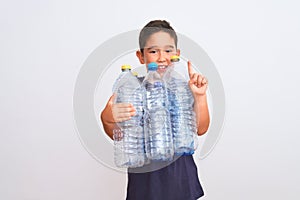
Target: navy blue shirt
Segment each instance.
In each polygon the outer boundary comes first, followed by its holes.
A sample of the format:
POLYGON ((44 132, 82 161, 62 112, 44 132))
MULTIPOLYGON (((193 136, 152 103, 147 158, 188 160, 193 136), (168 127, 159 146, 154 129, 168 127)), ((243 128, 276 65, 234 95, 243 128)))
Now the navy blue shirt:
POLYGON ((128 170, 128 175, 127 196, 126 200, 196 200, 205 194, 204 193, 199 181, 197 169, 192 154, 187 156, 182 156, 178 158, 174 161, 169 163, 169 165, 154 171, 150 171, 151 166, 154 166, 156 164, 151 163, 142 167, 128 170))

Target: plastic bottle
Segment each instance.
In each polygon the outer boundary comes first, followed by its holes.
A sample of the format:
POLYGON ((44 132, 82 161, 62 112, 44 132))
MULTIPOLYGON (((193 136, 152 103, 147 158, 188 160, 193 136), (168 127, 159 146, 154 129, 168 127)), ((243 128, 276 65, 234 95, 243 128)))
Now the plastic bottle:
POLYGON ((161 161, 165 161, 172 160, 174 153, 173 144, 173 140, 170 121, 170 115, 168 109, 168 101, 167 92, 165 87, 165 83, 161 77, 156 71, 158 66, 155 62, 148 64, 148 72, 142 84, 144 91, 144 122, 145 144, 147 158, 151 160, 161 161))
POLYGON ((119 83, 123 76, 130 72, 131 72, 131 66, 129 65, 122 65, 121 68, 121 72, 115 81, 112 88, 112 92, 115 93, 119 84, 119 83))
POLYGON ((164 79, 167 83, 169 103, 170 103, 169 108, 171 119, 172 130, 174 143, 174 153, 177 155, 189 155, 193 154, 198 144, 197 134, 196 117, 193 108, 194 99, 191 91, 188 84, 187 73, 187 68, 180 62, 179 56, 171 56, 171 66, 168 67, 167 71, 164 76, 164 79))
POLYGON ((115 83, 113 88, 113 92, 117 95, 114 103, 130 103, 134 106, 136 111, 136 115, 132 117, 128 120, 118 123, 119 130, 118 128, 113 131, 114 145, 114 158, 116 166, 121 167, 130 167, 130 168, 143 166, 145 161, 145 155, 143 125, 143 98, 142 89, 140 84, 136 77, 131 73, 131 66, 127 65, 122 66, 122 71, 115 83))

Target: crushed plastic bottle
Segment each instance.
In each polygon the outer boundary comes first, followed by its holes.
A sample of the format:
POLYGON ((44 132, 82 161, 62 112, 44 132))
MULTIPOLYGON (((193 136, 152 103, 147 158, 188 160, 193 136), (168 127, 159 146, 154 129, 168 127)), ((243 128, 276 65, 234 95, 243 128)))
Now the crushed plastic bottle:
POLYGON ((161 161, 165 161, 172 160, 174 154, 172 133, 171 129, 170 116, 168 108, 168 100, 167 93, 164 80, 161 77, 157 72, 157 64, 154 62, 148 64, 148 72, 142 84, 144 91, 144 123, 145 143, 146 153, 147 157, 151 160, 161 161))
POLYGON ((140 83, 136 77, 131 73, 131 66, 127 65, 121 67, 122 71, 115 83, 113 87, 113 92, 117 94, 116 99, 114 103, 131 103, 134 107, 136 111, 136 115, 125 121, 117 123, 119 128, 114 130, 113 129, 114 149, 114 159, 116 166, 121 167, 127 167, 131 168, 143 166, 145 161, 146 154, 145 153, 145 146, 143 128, 143 98, 142 89, 140 83))
POLYGON ((186 75, 183 75, 184 71, 184 67, 180 62, 179 56, 171 56, 171 66, 168 67, 167 71, 164 75, 164 79, 167 83, 167 87, 169 103, 169 109, 171 118, 172 134, 173 134, 174 150, 175 155, 189 155, 193 154, 198 144, 197 134, 196 117, 193 108, 194 99, 191 91, 189 87, 188 82, 186 75))

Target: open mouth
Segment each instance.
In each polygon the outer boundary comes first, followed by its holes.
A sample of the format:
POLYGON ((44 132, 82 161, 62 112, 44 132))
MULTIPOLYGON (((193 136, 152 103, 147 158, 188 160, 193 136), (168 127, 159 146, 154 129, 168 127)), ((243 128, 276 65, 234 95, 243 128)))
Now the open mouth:
POLYGON ((159 65, 157 69, 158 72, 160 73, 164 73, 166 70, 168 66, 166 65, 159 65))

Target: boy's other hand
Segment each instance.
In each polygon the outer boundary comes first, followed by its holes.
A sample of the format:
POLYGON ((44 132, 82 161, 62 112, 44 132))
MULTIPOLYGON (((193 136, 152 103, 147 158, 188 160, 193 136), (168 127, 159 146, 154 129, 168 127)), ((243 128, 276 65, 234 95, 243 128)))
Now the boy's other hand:
POLYGON ((208 82, 206 78, 207 77, 205 77, 198 73, 195 73, 193 69, 190 61, 188 61, 188 71, 190 80, 189 81, 189 85, 192 92, 194 96, 201 96, 206 94, 206 91, 208 86, 208 82))

